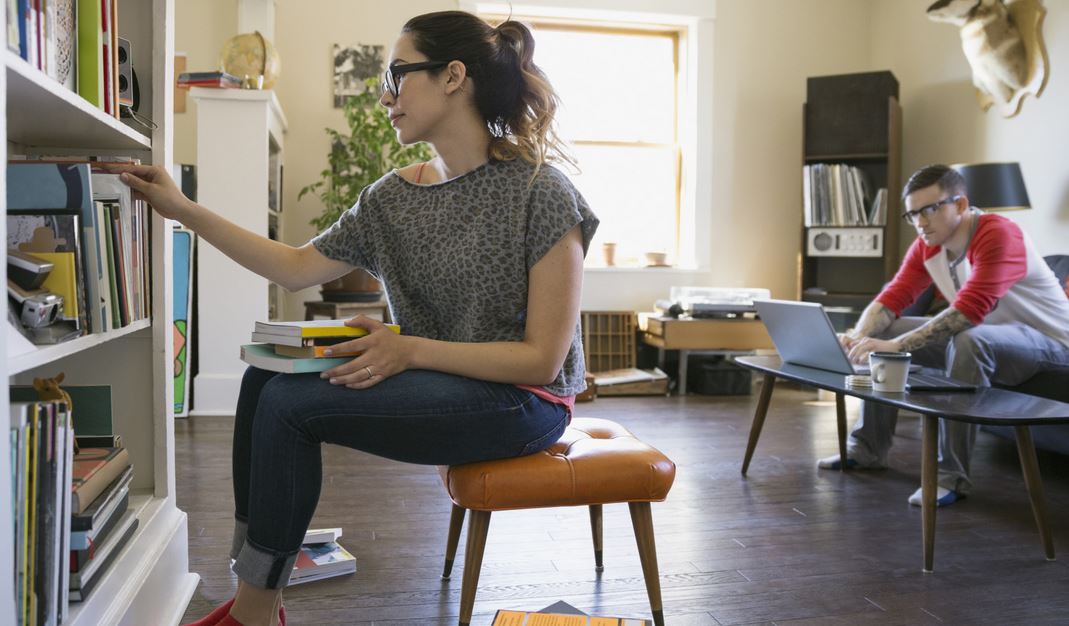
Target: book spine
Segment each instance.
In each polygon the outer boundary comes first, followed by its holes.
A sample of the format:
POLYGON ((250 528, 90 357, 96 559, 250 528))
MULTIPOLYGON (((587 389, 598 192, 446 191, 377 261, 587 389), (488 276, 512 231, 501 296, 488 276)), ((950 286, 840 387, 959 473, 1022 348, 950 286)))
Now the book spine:
POLYGON ((130 463, 127 449, 121 449, 115 456, 107 460, 105 464, 94 472, 83 482, 74 489, 72 495, 72 513, 81 514, 106 488, 130 463))

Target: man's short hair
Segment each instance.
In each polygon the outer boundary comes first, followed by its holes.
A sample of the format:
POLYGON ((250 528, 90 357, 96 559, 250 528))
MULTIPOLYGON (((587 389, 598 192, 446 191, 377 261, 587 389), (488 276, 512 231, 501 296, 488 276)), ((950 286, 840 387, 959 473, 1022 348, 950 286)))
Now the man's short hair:
POLYGON ((904 187, 902 193, 903 201, 911 194, 921 189, 937 184, 943 192, 953 195, 966 195, 967 191, 965 181, 961 174, 949 166, 941 164, 936 164, 922 167, 911 175, 904 187))

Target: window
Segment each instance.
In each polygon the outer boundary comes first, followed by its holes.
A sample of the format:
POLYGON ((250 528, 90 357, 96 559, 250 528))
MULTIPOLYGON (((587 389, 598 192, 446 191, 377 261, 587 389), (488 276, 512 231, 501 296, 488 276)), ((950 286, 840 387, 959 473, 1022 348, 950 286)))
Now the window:
POLYGON ((554 23, 536 20, 522 20, 531 26, 536 41, 534 62, 544 70, 562 101, 557 120, 562 137, 570 144, 580 172, 567 172, 602 221, 586 265, 604 266, 601 243, 616 243, 615 264, 621 266, 646 266, 646 253, 665 253, 670 264, 679 257, 681 156, 678 127, 680 30, 676 29, 642 29, 554 23))

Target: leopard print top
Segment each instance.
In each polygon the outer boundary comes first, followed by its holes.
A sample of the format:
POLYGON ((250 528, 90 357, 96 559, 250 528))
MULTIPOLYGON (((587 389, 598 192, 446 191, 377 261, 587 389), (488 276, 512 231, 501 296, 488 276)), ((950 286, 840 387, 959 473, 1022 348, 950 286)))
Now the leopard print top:
MULTIPOLYGON (((521 341, 524 337, 529 271, 573 226, 581 225, 584 254, 600 222, 562 171, 545 164, 532 181, 533 166, 522 161, 491 161, 465 174, 436 184, 413 184, 393 171, 363 190, 354 206, 311 242, 322 255, 368 270, 383 283, 392 316, 406 334, 453 342, 521 341)), ((570 349, 557 378, 544 388, 556 396, 571 396, 585 389, 583 353, 580 326, 576 323, 570 349)))

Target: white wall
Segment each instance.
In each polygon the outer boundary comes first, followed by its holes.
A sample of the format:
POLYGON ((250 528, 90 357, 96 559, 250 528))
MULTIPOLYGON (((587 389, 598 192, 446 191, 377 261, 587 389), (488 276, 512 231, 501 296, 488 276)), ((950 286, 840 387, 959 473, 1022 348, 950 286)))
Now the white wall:
MULTIPOLYGON (((175 52, 185 52, 187 56, 187 71, 216 71, 218 67, 218 55, 227 39, 237 34, 237 0, 182 0, 175 3, 175 52)), ((174 114, 174 163, 196 163, 196 103, 186 95, 186 112, 174 114)))
MULTIPOLYGON (((1044 253, 1063 251, 1069 228, 1069 173, 1063 165, 1062 146, 1069 144, 1069 125, 1062 111, 1069 110, 1069 87, 1058 80, 1057 68, 1069 62, 1069 40, 1054 38, 1054 32, 1069 32, 1069 6, 1051 1, 1045 29, 1053 76, 1042 98, 1026 100, 1022 114, 1011 120, 980 112, 971 91, 970 74, 953 27, 928 21, 924 13, 929 0, 717 0, 713 28, 713 70, 703 78, 711 82, 712 129, 710 145, 697 148, 712 151, 710 171, 697 173, 708 188, 696 209, 700 267, 698 271, 601 269, 587 271, 582 308, 648 310, 656 299, 666 297, 671 285, 749 286, 769 288, 778 297, 794 297, 800 251, 802 114, 808 76, 890 69, 900 81, 904 120, 904 175, 926 163, 941 161, 1020 160, 1035 210, 1011 215, 1029 231, 1044 253)), ((317 0, 315 12, 299 0, 277 0, 276 44, 284 64, 277 92, 291 124, 286 140, 284 219, 286 241, 300 245, 314 234, 307 221, 322 208, 316 198, 295 199, 300 188, 314 181, 325 166, 328 147, 324 127, 342 128, 343 119, 331 102, 330 52, 332 43, 390 45, 405 20, 421 12, 457 8, 457 0, 423 0, 404 2, 317 0)), ((214 32, 236 22, 236 1, 183 0, 179 5, 178 42, 190 52, 190 69, 197 69, 188 29, 200 29, 205 58, 214 59, 225 37, 205 34, 206 22, 214 32), (201 16, 195 24, 182 18, 191 12, 201 16), (201 19, 206 12, 217 13, 216 21, 201 19)), ((694 4, 688 0, 660 3, 649 0, 610 3, 615 10, 657 12, 694 4)), ((292 318, 303 316, 302 300, 319 298, 314 289, 289 296, 286 314, 292 318)), ((176 160, 190 136, 176 115, 176 160)), ((549 4, 552 0, 528 0, 533 4, 549 4)))
POLYGON ((903 145, 903 171, 905 175, 926 164, 938 162, 1020 161, 1033 210, 1003 214, 1019 223, 1032 238, 1042 254, 1069 253, 1069 169, 1066 165, 1069 125, 1069 83, 1064 72, 1069 62, 1069 3, 1059 0, 1046 0, 1048 13, 1043 26, 1051 70, 1045 91, 1038 99, 1027 97, 1020 112, 1015 118, 1004 119, 993 109, 982 113, 975 99, 970 70, 963 54, 955 26, 928 21, 925 14, 929 0, 873 0, 872 57, 874 67, 889 67, 900 81, 904 122, 903 145))

